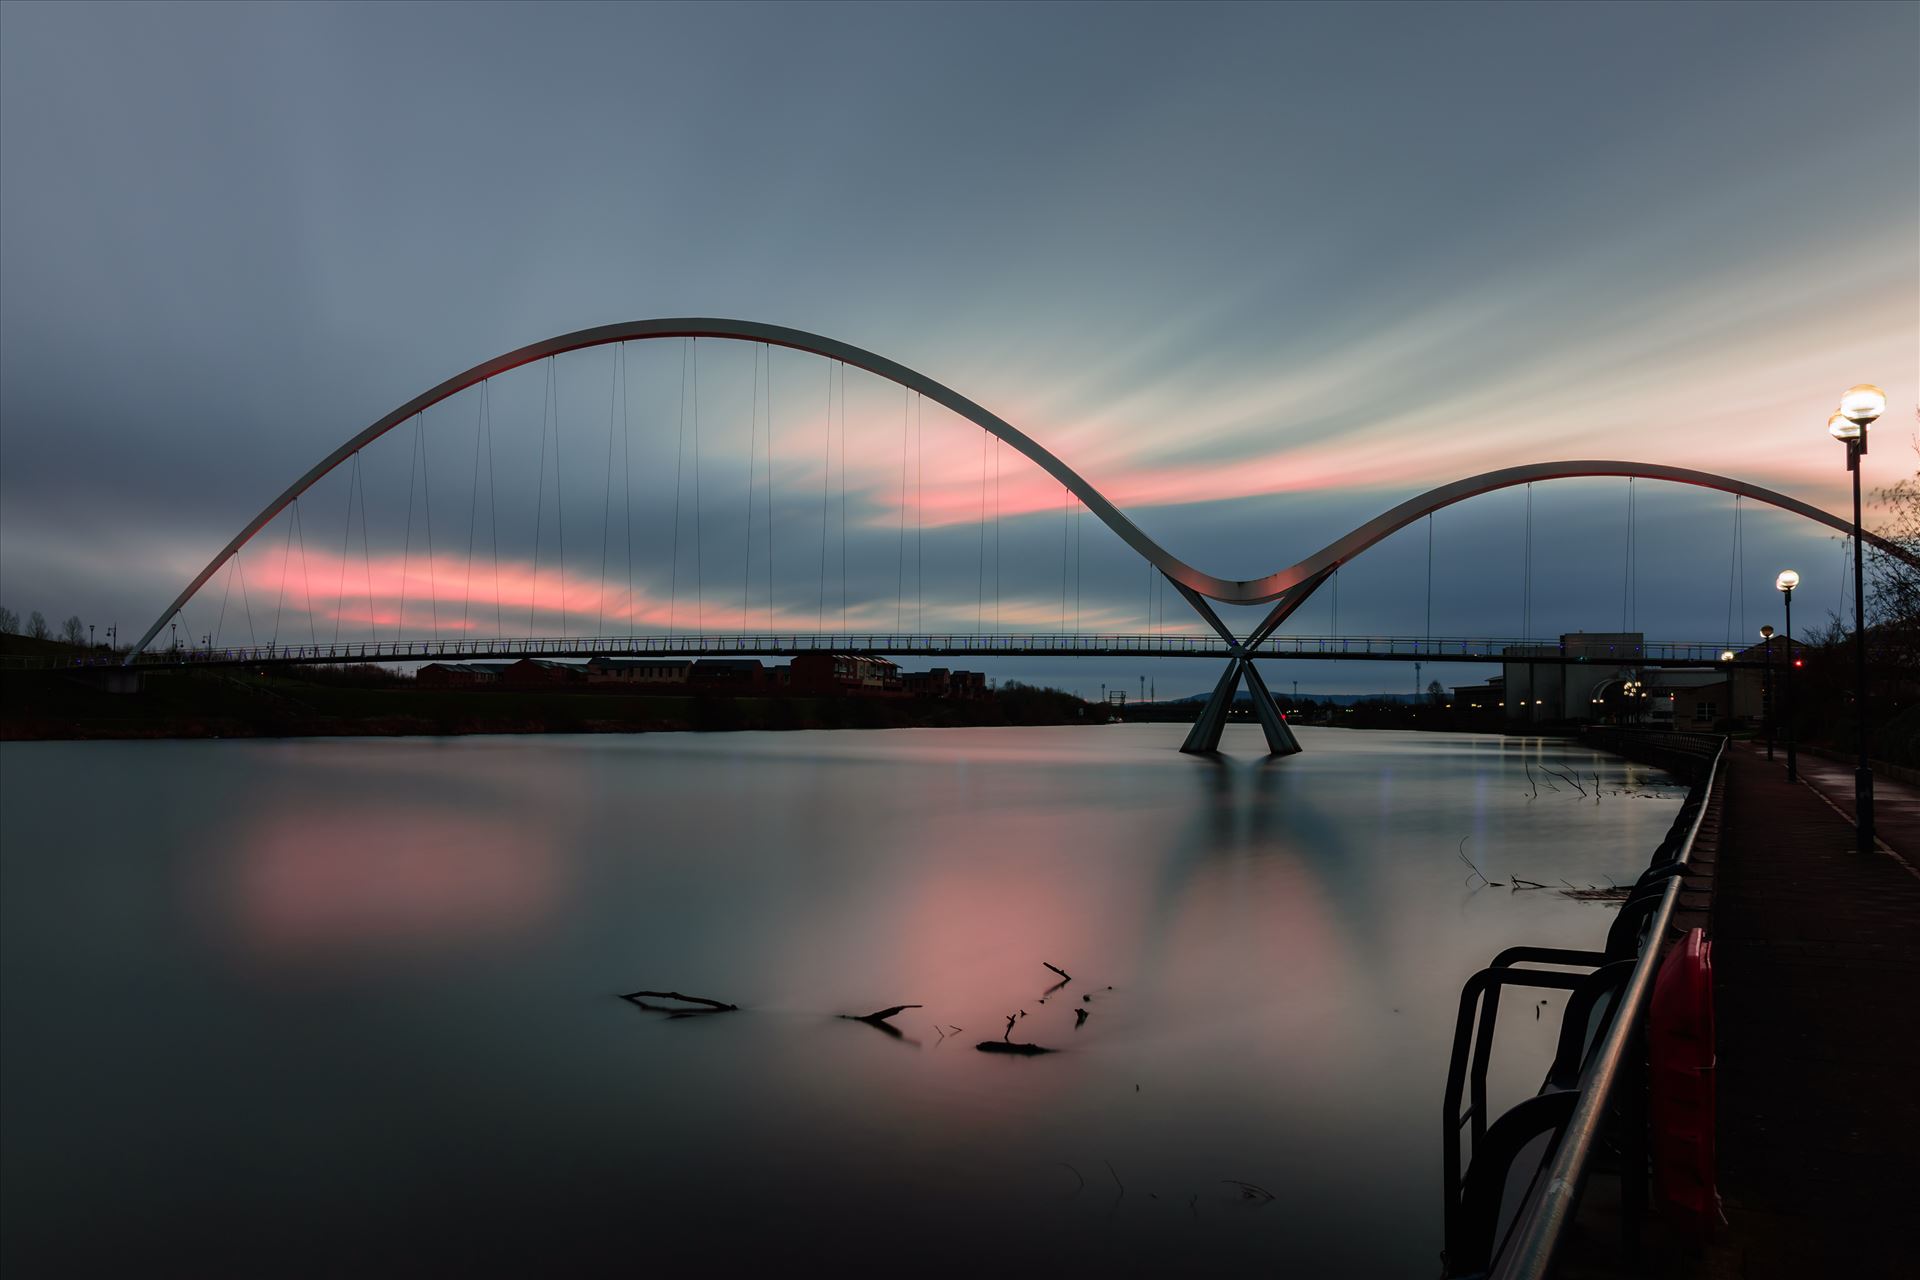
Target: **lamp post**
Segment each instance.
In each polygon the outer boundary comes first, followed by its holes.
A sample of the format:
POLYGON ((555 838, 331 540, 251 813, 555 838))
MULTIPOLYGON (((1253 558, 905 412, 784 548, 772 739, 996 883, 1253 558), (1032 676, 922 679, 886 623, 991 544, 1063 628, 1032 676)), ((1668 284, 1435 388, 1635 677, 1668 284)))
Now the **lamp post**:
POLYGON ((1768 760, 1774 759, 1774 710, 1771 689, 1771 640, 1775 632, 1771 625, 1764 625, 1759 629, 1764 646, 1763 681, 1763 719, 1768 760))
POLYGON ((1784 570, 1777 577, 1775 586, 1783 595, 1785 603, 1785 632, 1787 639, 1787 657, 1783 688, 1784 717, 1786 725, 1786 756, 1788 781, 1797 781, 1797 769, 1792 699, 1792 670, 1795 663, 1791 625, 1791 600, 1793 591, 1800 581, 1799 575, 1794 570, 1784 570))
POLYGON ((1873 782, 1869 762, 1866 723, 1868 693, 1863 598, 1861 461, 1868 447, 1867 427, 1884 412, 1886 401, 1884 390, 1871 384, 1857 384, 1842 396, 1839 409, 1829 420, 1829 433, 1847 446, 1847 467, 1852 474, 1853 504, 1853 566, 1854 576, 1857 757, 1855 784, 1857 850, 1869 854, 1874 847, 1873 782))

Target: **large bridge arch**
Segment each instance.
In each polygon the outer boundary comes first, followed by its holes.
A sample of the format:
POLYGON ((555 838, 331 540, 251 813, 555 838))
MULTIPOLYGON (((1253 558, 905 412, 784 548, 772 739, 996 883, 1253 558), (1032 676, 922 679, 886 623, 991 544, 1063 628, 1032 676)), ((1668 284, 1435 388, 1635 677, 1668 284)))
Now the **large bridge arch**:
MULTIPOLYGON (((616 323, 560 335, 502 354, 455 375, 381 417, 326 456, 263 508, 183 589, 132 647, 127 662, 145 650, 169 620, 253 537, 306 490, 366 446, 427 409, 485 380, 542 359, 597 346, 666 338, 717 338, 759 343, 805 352, 864 370, 929 399, 1007 443, 1060 483, 1121 539, 1168 578, 1208 624, 1231 643, 1239 643, 1205 600, 1239 605, 1274 604, 1274 608, 1246 643, 1257 644, 1305 601, 1338 566, 1399 529, 1436 510, 1488 492, 1543 480, 1617 476, 1662 480, 1738 494, 1849 533, 1850 522, 1790 496, 1726 476, 1682 468, 1613 460, 1542 462, 1488 472, 1435 488, 1397 505, 1293 565, 1254 580, 1229 580, 1204 572, 1163 548, 1070 466, 1002 418, 936 380, 875 353, 819 334, 751 321, 678 317, 616 323)), ((1896 545, 1870 534, 1868 541, 1918 568, 1920 562, 1896 545)))
MULTIPOLYGON (((1491 492, 1549 480, 1618 477, 1657 480, 1736 494, 1826 525, 1843 534, 1852 534, 1851 521, 1785 494, 1727 476, 1691 469, 1619 460, 1570 460, 1527 464, 1483 473, 1431 489, 1399 504, 1345 534, 1298 562, 1250 585, 1259 595, 1248 603, 1276 602, 1274 608, 1249 638, 1249 645, 1264 639, 1321 587, 1336 569, 1390 535, 1439 510, 1491 492)), ((1867 542, 1919 569, 1920 560, 1898 545, 1872 533, 1864 533, 1867 542)))
POLYGON ((1132 548, 1185 591, 1221 600, 1239 600, 1244 584, 1212 576, 1179 559, 1148 536, 1077 471, 1002 418, 936 380, 875 353, 816 333, 756 322, 716 318, 682 317, 625 322, 585 329, 543 340, 484 361, 446 380, 381 417, 326 456, 265 507, 187 585, 133 647, 128 660, 145 650, 169 619, 250 540, 295 499, 362 448, 435 405, 489 379, 544 358, 595 347, 634 341, 676 338, 718 338, 760 343, 810 353, 866 371, 922 395, 1002 440, 1051 475, 1132 548))

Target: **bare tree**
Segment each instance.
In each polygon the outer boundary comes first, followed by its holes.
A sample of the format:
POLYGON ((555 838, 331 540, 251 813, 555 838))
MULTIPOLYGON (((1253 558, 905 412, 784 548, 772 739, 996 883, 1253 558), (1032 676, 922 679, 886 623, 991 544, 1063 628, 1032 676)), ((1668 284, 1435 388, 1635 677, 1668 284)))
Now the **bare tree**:
POLYGON ((18 614, 10 609, 0 607, 0 634, 18 634, 20 629, 20 620, 18 614))
POLYGON ((85 625, 79 615, 72 615, 62 624, 60 636, 65 643, 76 646, 85 646, 87 639, 85 625))
POLYGON ((31 638, 38 640, 47 640, 51 638, 50 628, 43 614, 37 610, 33 610, 29 617, 26 634, 31 638))
MULTIPOLYGON (((1920 570, 1877 547, 1867 546, 1864 566, 1868 579, 1866 607, 1868 625, 1881 634, 1876 646, 1890 659, 1909 671, 1920 667, 1920 570)), ((1888 514, 1874 531, 1910 554, 1920 555, 1920 473, 1878 490, 1876 495, 1888 514)))

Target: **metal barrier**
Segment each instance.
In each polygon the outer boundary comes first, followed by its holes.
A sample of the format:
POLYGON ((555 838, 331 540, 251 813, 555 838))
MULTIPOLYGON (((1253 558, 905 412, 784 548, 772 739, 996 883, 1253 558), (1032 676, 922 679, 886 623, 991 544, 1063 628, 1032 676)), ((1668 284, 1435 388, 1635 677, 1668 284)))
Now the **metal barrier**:
MULTIPOLYGON (((1664 946, 1666 932, 1682 887, 1682 875, 1668 876, 1641 953, 1606 1034, 1581 1073, 1577 1101, 1549 1161, 1506 1244, 1493 1261, 1492 1280, 1542 1280, 1549 1272, 1566 1229, 1574 1214, 1583 1179, 1601 1133, 1609 1102, 1621 1075, 1629 1069, 1628 1048, 1636 1044, 1664 946)), ((1705 817, 1727 747, 1723 737, 1690 797, 1691 817, 1672 859, 1685 866, 1705 817)))

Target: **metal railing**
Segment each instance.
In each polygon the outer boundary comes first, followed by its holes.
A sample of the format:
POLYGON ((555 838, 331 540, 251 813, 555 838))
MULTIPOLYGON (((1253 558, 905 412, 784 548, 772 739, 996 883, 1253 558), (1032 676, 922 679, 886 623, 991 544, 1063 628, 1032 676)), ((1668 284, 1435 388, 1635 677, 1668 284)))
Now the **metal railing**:
MULTIPOLYGON (((1576 1104, 1542 1177, 1534 1179, 1535 1191, 1522 1210, 1507 1246, 1499 1252, 1491 1272, 1492 1280, 1545 1280, 1577 1205, 1582 1181, 1601 1134, 1609 1101, 1621 1074, 1628 1069, 1628 1050, 1637 1042, 1640 1022, 1648 1002, 1664 947, 1665 935, 1682 888, 1683 875, 1671 875, 1650 923, 1646 941, 1605 1036, 1582 1071, 1576 1104)), ((1688 801, 1693 811, 1674 860, 1683 865, 1689 860, 1725 756, 1726 740, 1722 739, 1688 801)))
MULTIPOLYGON (((787 656, 824 651, 937 656, 1069 656, 1228 657, 1235 649, 1217 634, 1063 633, 975 634, 945 632, 761 632, 632 636, 418 639, 361 642, 168 648, 132 655, 97 651, 77 657, 15 658, 6 665, 43 669, 66 669, 126 665, 142 667, 393 662, 535 657, 562 658, 668 655, 715 656, 787 656)), ((1273 636, 1247 650, 1252 656, 1291 659, 1622 665, 1746 666, 1758 663, 1719 661, 1724 646, 1709 643, 1585 644, 1506 637, 1312 636, 1273 636)))

